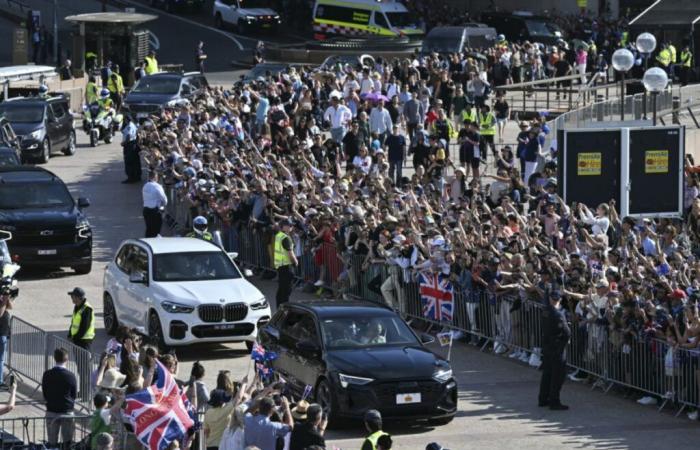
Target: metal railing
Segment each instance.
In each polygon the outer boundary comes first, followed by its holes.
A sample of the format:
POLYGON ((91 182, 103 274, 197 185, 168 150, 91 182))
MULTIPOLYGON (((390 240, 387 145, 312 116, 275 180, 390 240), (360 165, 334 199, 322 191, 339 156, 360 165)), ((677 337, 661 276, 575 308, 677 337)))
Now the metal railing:
POLYGON ((73 429, 71 443, 78 444, 74 448, 89 448, 90 425, 91 415, 66 415, 54 417, 25 417, 5 419, 0 419, 0 449, 33 450, 55 448, 54 445, 63 443, 63 439, 59 438, 59 442, 49 442, 49 428, 56 425, 61 421, 73 429))
POLYGON ((78 397, 75 404, 81 409, 88 411, 93 409, 92 401, 95 390, 91 378, 99 363, 99 357, 67 340, 51 334, 13 315, 11 322, 11 332, 9 340, 7 362, 8 367, 19 374, 24 380, 28 380, 37 384, 37 391, 41 388, 43 373, 55 365, 53 358, 53 351, 58 348, 64 348, 68 353, 68 363, 67 367, 76 377, 78 384, 78 397))

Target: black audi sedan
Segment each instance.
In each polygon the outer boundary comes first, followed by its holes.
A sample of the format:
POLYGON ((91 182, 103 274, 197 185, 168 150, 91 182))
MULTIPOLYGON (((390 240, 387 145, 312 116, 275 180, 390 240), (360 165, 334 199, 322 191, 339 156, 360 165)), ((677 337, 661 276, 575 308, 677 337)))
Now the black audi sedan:
POLYGON ((448 362, 425 347, 433 338, 427 335, 420 337, 392 310, 372 303, 348 301, 288 303, 281 306, 267 326, 261 329, 259 340, 266 350, 276 352, 277 358, 271 363, 277 375, 287 381, 288 389, 299 397, 309 385, 313 388, 311 397, 323 407, 333 423, 342 418, 361 418, 367 409, 378 409, 385 419, 411 419, 427 420, 434 425, 451 422, 457 410, 457 385, 448 362))

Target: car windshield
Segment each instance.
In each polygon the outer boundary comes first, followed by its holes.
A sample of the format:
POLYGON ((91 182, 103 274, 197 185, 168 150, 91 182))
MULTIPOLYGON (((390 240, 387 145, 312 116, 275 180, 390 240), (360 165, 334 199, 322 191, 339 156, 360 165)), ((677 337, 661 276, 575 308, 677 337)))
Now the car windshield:
POLYGON ((243 8, 270 8, 270 0, 240 0, 240 7, 243 8))
POLYGON ((35 123, 43 121, 44 108, 43 105, 37 104, 32 105, 26 104, 0 104, 0 116, 4 116, 10 123, 35 123))
POLYGON ((387 12, 386 15, 387 19, 389 20, 390 26, 398 28, 407 28, 411 27, 416 28, 418 27, 418 18, 414 15, 408 12, 387 12))
POLYGON ((59 183, 14 183, 0 184, 0 210, 10 209, 53 208, 72 207, 74 203, 72 198, 65 186, 59 183))
POLYGON ((180 79, 168 77, 146 77, 138 82, 132 91, 136 93, 157 94, 164 94, 173 95, 178 93, 180 86, 180 79))
POLYGON ((8 152, 0 152, 0 167, 16 166, 21 164, 16 155, 12 153, 8 152))
POLYGON ((381 316, 379 317, 341 317, 324 319, 321 324, 322 332, 325 345, 328 349, 351 348, 360 348, 403 345, 415 345, 419 343, 415 336, 402 319, 397 316, 381 316))
POLYGON ((529 32, 533 36, 552 36, 553 34, 552 30, 548 26, 546 22, 537 20, 525 20, 525 23, 529 32))
POLYGON ((154 280, 163 282, 180 281, 203 281, 212 280, 235 279, 241 278, 241 275, 235 266, 224 252, 188 252, 184 253, 175 253, 157 254, 154 258, 154 280))
POLYGON ((271 76, 276 76, 287 67, 283 65, 260 65, 254 67, 246 74, 245 79, 248 80, 254 80, 260 77, 266 77, 269 71, 271 76))

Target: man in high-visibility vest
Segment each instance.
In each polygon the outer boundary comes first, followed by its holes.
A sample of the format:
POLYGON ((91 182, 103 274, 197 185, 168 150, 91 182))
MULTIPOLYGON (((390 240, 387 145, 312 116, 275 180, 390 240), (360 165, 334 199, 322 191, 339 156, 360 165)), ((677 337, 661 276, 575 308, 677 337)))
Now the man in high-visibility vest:
POLYGON ((688 45, 685 45, 682 50, 680 54, 680 77, 681 85, 684 86, 688 84, 693 64, 693 55, 688 45))
POLYGON ((675 47, 670 41, 668 44, 667 42, 667 47, 670 53, 670 58, 671 64, 675 64, 677 62, 676 55, 677 57, 677 52, 675 47))
POLYGON ((86 86, 85 100, 87 105, 90 105, 98 101, 99 97, 99 90, 96 84, 96 79, 94 75, 90 75, 89 80, 86 86))
POLYGON ((87 302, 84 289, 77 287, 68 293, 74 306, 68 337, 71 342, 84 349, 89 350, 92 342, 95 336, 94 311, 92 306, 87 302))
POLYGON ((116 64, 108 80, 107 87, 116 109, 120 110, 121 105, 123 96, 125 92, 122 76, 118 72, 119 68, 116 64))
POLYGON ((478 115, 474 107, 474 103, 467 103, 466 107, 462 111, 461 118, 461 122, 468 121, 471 123, 478 123, 478 115))
POLYGON ((366 438, 361 446, 361 450, 377 450, 377 442, 380 437, 387 434, 382 429, 382 418, 379 411, 372 409, 367 411, 364 416, 364 423, 367 430, 370 434, 366 438))
POLYGON ((488 152, 488 148, 490 148, 494 156, 494 161, 498 160, 498 154, 497 154, 494 142, 496 131, 496 120, 488 105, 484 105, 481 109, 479 117, 481 142, 480 150, 481 150, 483 158, 485 162, 488 152))
POLYGON ((187 237, 199 238, 213 243, 213 235, 207 230, 208 226, 208 222, 206 218, 202 216, 197 216, 193 221, 193 231, 189 232, 186 236, 187 237))
POLYGON ((155 51, 151 50, 148 55, 144 58, 145 64, 146 62, 145 71, 146 75, 149 75, 158 72, 158 63, 156 57, 155 51))
POLYGON ((667 46, 665 45, 656 57, 656 60, 659 66, 659 67, 663 68, 667 73, 671 63, 671 53, 667 46))
POLYGON ((289 235, 294 222, 290 219, 285 219, 280 225, 280 230, 275 234, 273 251, 274 267, 278 273, 278 289, 276 295, 276 304, 278 308, 283 303, 288 302, 292 291, 293 273, 293 268, 299 264, 293 249, 293 242, 289 235))

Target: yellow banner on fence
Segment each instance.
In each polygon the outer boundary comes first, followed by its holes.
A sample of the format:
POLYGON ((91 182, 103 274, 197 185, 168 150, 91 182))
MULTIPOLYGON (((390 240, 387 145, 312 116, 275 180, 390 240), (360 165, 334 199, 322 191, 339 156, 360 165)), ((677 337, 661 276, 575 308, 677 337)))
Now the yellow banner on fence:
POLYGON ((602 153, 597 152, 595 153, 579 153, 577 163, 577 174, 580 176, 594 176, 601 175, 601 167, 602 153))
POLYGON ((577 0, 577 4, 579 8, 586 8, 587 6, 587 0, 577 0))
POLYGON ((669 161, 668 150, 651 150, 645 152, 645 173, 669 173, 669 161))

